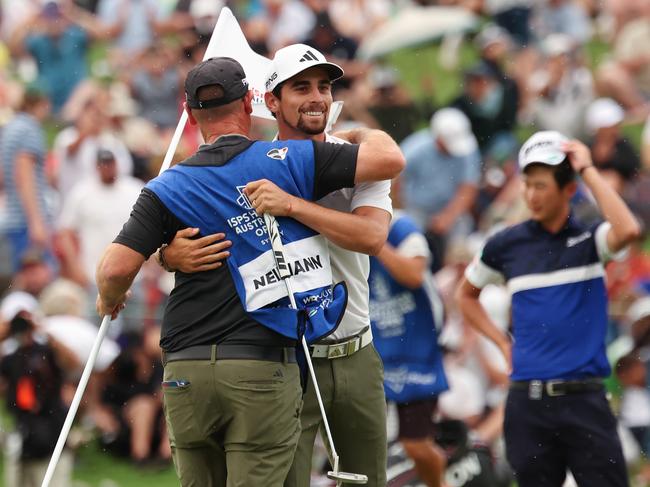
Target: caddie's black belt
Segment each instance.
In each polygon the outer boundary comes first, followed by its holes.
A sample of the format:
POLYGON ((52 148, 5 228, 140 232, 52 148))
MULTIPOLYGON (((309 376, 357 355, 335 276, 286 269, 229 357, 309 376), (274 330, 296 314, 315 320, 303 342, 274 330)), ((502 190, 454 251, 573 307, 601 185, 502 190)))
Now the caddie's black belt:
POLYGON ((247 345, 223 344, 225 345, 206 345, 194 346, 173 352, 163 352, 162 356, 163 366, 169 362, 191 360, 209 360, 214 361, 228 359, 243 359, 291 363, 296 363, 296 354, 294 348, 266 347, 247 345))
POLYGON ((567 394, 589 392, 604 390, 603 380, 599 378, 590 378, 581 380, 553 380, 543 381, 539 380, 523 381, 513 381, 510 386, 510 390, 527 390, 529 399, 541 399, 544 395, 551 397, 563 396, 567 394))

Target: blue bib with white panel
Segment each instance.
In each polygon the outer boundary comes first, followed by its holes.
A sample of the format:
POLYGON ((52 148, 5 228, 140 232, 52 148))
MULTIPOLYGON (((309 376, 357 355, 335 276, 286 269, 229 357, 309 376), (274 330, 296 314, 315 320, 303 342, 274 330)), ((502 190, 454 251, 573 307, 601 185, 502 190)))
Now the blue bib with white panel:
MULTIPOLYGON (((384 363, 384 385, 387 399, 399 403, 430 398, 438 395, 449 388, 442 363, 442 355, 437 342, 437 333, 436 326, 442 326, 443 314, 442 303, 432 282, 426 281, 422 287, 415 289, 406 288, 395 280, 377 258, 371 256, 369 281, 370 295, 370 315, 374 344, 384 363)), ((392 222, 387 241, 396 248, 413 233, 421 233, 412 218, 402 216, 392 222)))
POLYGON ((347 304, 347 291, 343 282, 333 287, 327 243, 324 237, 291 218, 277 218, 285 251, 285 258, 291 274, 291 283, 298 310, 291 309, 286 287, 278 272, 263 217, 258 216, 243 191, 247 183, 266 178, 288 193, 309 200, 313 199, 315 172, 313 145, 311 141, 243 142, 241 137, 227 137, 226 144, 232 140, 232 146, 242 145, 242 149, 229 159, 219 161, 224 142, 221 138, 217 144, 202 146, 194 156, 164 172, 146 185, 179 220, 188 226, 199 228, 201 236, 223 231, 232 242, 231 255, 226 261, 233 278, 237 292, 246 312, 256 321, 289 338, 299 339, 303 334, 310 344, 332 333, 339 324, 347 304))

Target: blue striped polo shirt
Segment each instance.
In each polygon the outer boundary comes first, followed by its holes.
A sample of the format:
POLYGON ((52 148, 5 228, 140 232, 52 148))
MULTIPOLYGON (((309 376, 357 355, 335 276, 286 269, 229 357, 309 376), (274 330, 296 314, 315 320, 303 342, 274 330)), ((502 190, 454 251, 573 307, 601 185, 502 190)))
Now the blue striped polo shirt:
POLYGON ((505 283, 512 296, 512 319, 514 339, 512 380, 526 380, 573 379, 609 376, 610 369, 605 352, 605 337, 608 317, 604 262, 621 255, 612 255, 607 246, 606 237, 611 225, 606 222, 586 228, 571 217, 558 233, 550 233, 537 222, 529 220, 501 231, 487 241, 482 251, 466 269, 465 276, 472 285, 481 288, 490 283, 505 283))
POLYGON ((40 124, 36 118, 26 113, 18 113, 3 129, 0 136, 0 156, 6 191, 6 207, 2 229, 7 230, 19 230, 27 227, 26 219, 22 204, 16 187, 15 176, 15 158, 21 151, 34 157, 36 162, 35 171, 35 179, 39 206, 46 222, 51 221, 51 216, 45 199, 48 192, 48 187, 46 179, 44 166, 45 162, 46 146, 45 136, 40 124))

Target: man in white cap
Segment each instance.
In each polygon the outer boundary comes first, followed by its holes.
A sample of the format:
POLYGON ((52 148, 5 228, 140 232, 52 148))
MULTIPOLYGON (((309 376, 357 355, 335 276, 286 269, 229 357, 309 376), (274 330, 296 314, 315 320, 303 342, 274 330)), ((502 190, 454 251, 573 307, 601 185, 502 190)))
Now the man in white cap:
POLYGON ((589 144, 592 154, 594 164, 601 173, 606 175, 619 191, 621 192, 625 183, 634 179, 638 174, 641 164, 636 148, 621 132, 621 125, 625 117, 625 113, 623 109, 617 102, 610 98, 599 98, 592 102, 586 110, 585 119, 585 125, 591 137, 589 144))
MULTIPOLYGON (((270 183, 257 188, 251 200, 258 213, 267 212, 277 216, 290 216, 327 237, 334 281, 345 281, 348 289, 348 304, 339 328, 323 341, 312 347, 312 358, 335 444, 341 459, 340 470, 368 475, 368 486, 386 486, 386 420, 382 365, 372 343, 368 304, 368 283, 369 263, 367 254, 377 254, 386 240, 392 211, 389 181, 358 184, 353 188, 337 191, 314 203, 290 196, 270 183)), ((343 143, 342 140, 325 133, 332 98, 331 83, 344 75, 340 67, 327 61, 318 50, 303 44, 293 44, 277 51, 267 79, 265 102, 278 121, 278 139, 305 139, 343 143)), ((313 387, 308 384, 301 415, 302 431, 293 464, 284 486, 309 487, 314 442, 322 421, 313 387)), ((177 238, 164 251, 164 261, 172 268, 194 271, 198 264, 192 256, 197 251, 198 242, 177 238)), ((353 141, 365 129, 357 129, 346 133, 346 139, 353 141)))
POLYGON ((462 227, 467 221, 467 213, 472 207, 477 197, 481 171, 480 167, 481 159, 476 138, 472 131, 469 119, 458 108, 442 108, 433 115, 429 129, 424 129, 408 137, 400 144, 407 162, 407 166, 401 177, 399 190, 404 207, 424 232, 432 252, 431 268, 435 273, 443 263, 447 238, 450 233, 468 231, 462 227))
POLYGON ((560 487, 569 469, 580 486, 623 487, 628 485, 627 473, 614 418, 608 405, 602 380, 609 375, 610 369, 605 352, 605 337, 607 325, 607 297, 604 280, 604 263, 619 256, 628 244, 640 235, 640 227, 630 210, 594 167, 588 148, 582 142, 567 139, 557 131, 543 131, 533 135, 522 147, 518 158, 524 181, 524 198, 532 216, 529 220, 506 229, 489 238, 482 251, 468 267, 457 291, 457 299, 465 320, 495 343, 511 365, 511 386, 507 401, 504 426, 507 455, 520 487, 560 487), (495 326, 478 300, 481 287, 504 281, 512 296, 513 341, 495 326), (570 201, 576 190, 576 172, 591 191, 606 221, 585 228, 572 216, 570 201))

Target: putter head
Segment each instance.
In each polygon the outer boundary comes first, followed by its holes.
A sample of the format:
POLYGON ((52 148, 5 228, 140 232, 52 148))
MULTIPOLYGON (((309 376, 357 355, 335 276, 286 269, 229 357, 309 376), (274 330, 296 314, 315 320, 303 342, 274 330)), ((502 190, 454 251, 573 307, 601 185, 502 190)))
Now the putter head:
POLYGON ((328 471, 327 476, 328 478, 337 482, 337 486, 339 483, 356 484, 365 484, 368 482, 368 478, 366 475, 362 474, 351 473, 339 471, 328 471))

